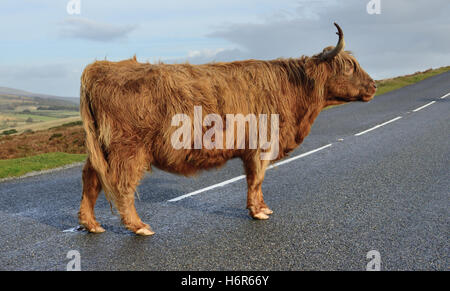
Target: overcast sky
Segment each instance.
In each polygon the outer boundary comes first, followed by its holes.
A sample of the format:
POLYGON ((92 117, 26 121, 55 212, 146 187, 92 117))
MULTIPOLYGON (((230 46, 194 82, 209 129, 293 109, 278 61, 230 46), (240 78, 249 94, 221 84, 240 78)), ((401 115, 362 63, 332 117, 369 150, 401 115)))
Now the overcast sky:
POLYGON ((154 1, 142 0, 81 0, 81 14, 69 14, 66 8, 70 0, 0 0, 0 86, 9 87, 40 93, 73 97, 79 95, 79 78, 84 67, 96 59, 119 60, 129 58, 136 54, 139 61, 191 62, 228 61, 251 58, 258 59, 271 59, 281 57, 296 57, 318 53, 325 47, 337 43, 337 38, 333 24, 334 20, 343 28, 346 41, 346 49, 353 51, 364 68, 376 79, 384 78, 450 64, 450 0, 381 0, 381 14, 368 14, 366 7, 370 0, 276 0, 193 0, 189 1, 175 0, 154 1))

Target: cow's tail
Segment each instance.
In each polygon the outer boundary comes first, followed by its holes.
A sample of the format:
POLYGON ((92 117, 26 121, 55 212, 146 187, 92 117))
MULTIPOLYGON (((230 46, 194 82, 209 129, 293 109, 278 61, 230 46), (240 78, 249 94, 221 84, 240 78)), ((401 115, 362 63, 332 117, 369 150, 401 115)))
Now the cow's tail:
POLYGON ((97 173, 100 180, 107 199, 110 203, 114 203, 117 192, 112 185, 108 172, 109 165, 106 156, 106 145, 104 145, 99 137, 99 129, 98 122, 95 117, 89 93, 86 87, 84 75, 82 78, 80 92, 80 112, 83 123, 83 125, 86 135, 86 147, 91 164, 97 173))

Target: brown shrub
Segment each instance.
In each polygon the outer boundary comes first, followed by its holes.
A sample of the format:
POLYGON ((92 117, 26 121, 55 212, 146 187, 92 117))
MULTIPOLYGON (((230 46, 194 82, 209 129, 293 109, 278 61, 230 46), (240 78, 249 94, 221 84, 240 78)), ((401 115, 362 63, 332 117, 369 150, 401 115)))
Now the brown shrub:
POLYGON ((52 152, 60 152, 81 154, 86 152, 84 144, 85 136, 84 131, 80 125, 72 126, 71 127, 63 126, 50 129, 45 131, 31 132, 26 132, 19 135, 5 136, 0 137, 0 159, 8 159, 17 158, 52 152))

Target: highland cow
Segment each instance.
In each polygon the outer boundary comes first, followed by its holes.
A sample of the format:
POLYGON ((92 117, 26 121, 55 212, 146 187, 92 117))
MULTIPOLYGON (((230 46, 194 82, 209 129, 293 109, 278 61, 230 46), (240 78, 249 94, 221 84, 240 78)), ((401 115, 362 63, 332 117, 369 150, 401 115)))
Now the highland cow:
MULTIPOLYGON (((336 24, 339 41, 335 47, 327 47, 320 53, 311 57, 303 56, 299 58, 277 59, 268 61, 252 60, 197 65, 185 64, 160 64, 138 63, 135 58, 119 62, 97 61, 87 66, 81 77, 80 108, 85 132, 88 157, 82 173, 83 189, 78 221, 89 231, 96 233, 105 231, 95 219, 94 208, 99 192, 103 189, 108 200, 117 208, 123 224, 130 230, 140 235, 150 235, 154 233, 148 225, 142 222, 135 209, 134 200, 135 190, 145 170, 150 170, 152 165, 167 172, 191 176, 198 171, 223 166, 229 159, 240 158, 243 162, 248 185, 247 206, 250 216, 256 219, 267 219, 272 212, 264 201, 261 187, 267 167, 271 160, 260 160, 261 148, 199 148, 192 147, 174 149, 171 143, 171 137, 178 128, 171 125, 172 116, 183 113, 193 119, 194 107, 201 106, 203 114, 216 114, 225 120, 226 114, 277 114, 279 118, 279 135, 277 146, 279 150, 274 161, 282 158, 302 143, 308 134, 315 119, 324 107, 352 101, 370 101, 376 92, 375 82, 360 66, 352 54, 344 49, 344 37, 341 28, 336 24)), ((202 125, 202 131, 207 132, 208 126, 202 125)), ((224 132, 232 129, 224 128, 224 132)))

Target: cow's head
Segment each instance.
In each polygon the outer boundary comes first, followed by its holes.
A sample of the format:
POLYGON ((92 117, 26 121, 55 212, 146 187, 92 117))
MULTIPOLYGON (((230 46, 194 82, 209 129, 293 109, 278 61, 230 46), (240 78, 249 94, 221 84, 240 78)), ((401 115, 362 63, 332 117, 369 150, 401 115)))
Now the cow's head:
POLYGON ((326 105, 331 105, 354 101, 368 101, 372 99, 376 91, 376 85, 373 79, 362 69, 354 56, 349 52, 343 50, 345 45, 342 29, 335 23, 334 23, 338 30, 339 39, 338 44, 334 47, 327 47, 319 54, 314 56, 308 60, 306 65, 307 74, 311 76, 315 83, 319 86, 326 105))

